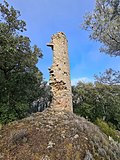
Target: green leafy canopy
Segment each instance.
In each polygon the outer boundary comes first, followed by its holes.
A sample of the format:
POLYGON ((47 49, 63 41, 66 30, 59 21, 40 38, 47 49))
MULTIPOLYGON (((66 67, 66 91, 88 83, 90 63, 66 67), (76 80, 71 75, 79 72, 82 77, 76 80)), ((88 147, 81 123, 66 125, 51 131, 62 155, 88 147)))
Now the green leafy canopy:
POLYGON ((0 3, 0 121, 8 122, 9 121, 23 117, 24 117, 25 113, 25 110, 27 110, 31 103, 38 98, 41 94, 40 83, 41 85, 42 79, 43 81, 41 70, 40 72, 36 66, 38 59, 42 57, 42 53, 41 51, 36 45, 32 46, 29 37, 28 37, 21 35, 21 31, 22 32, 26 30, 26 23, 22 20, 19 19, 20 15, 20 12, 9 6, 9 5, 5 0, 4 3, 0 3))
POLYGON ((100 50, 112 56, 120 56, 120 1, 118 0, 96 0, 96 5, 94 10, 93 13, 88 13, 85 17, 83 27, 85 30, 89 30, 91 31, 90 38, 100 42, 104 45, 103 46, 100 50))

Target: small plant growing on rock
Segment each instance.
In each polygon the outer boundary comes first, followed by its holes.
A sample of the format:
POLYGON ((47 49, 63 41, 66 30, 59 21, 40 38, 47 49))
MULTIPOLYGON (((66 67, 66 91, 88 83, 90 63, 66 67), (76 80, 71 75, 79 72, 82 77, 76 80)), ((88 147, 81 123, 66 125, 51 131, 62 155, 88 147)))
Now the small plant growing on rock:
POLYGON ((97 118, 96 123, 104 133, 108 136, 112 137, 114 140, 119 142, 120 144, 120 134, 116 131, 118 130, 116 130, 112 127, 110 126, 104 121, 100 119, 98 119, 97 118))
POLYGON ((13 132, 14 133, 11 133, 10 141, 14 144, 19 144, 23 142, 26 142, 27 140, 27 138, 28 134, 26 129, 21 129, 21 130, 13 132))

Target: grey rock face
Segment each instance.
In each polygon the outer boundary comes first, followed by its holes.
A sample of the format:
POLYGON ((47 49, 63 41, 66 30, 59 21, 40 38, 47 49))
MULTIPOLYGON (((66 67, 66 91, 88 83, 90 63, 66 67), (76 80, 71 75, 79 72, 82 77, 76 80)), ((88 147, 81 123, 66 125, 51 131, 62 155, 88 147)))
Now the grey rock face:
POLYGON ((85 160, 93 160, 93 156, 92 155, 89 151, 89 149, 86 153, 86 155, 84 159, 85 160))

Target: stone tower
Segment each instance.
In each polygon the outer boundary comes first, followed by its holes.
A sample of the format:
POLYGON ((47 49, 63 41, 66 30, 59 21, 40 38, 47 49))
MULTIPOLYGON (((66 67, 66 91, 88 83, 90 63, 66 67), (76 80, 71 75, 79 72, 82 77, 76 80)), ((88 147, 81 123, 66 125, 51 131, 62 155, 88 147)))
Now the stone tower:
POLYGON ((51 42, 46 45, 50 47, 51 47, 53 51, 53 63, 50 69, 49 68, 50 75, 50 79, 49 83, 51 87, 51 92, 52 90, 53 97, 52 101, 51 106, 52 107, 57 110, 66 110, 72 112, 73 112, 72 99, 71 85, 70 76, 70 68, 69 63, 68 50, 68 46, 66 37, 64 33, 60 32, 57 32, 59 33, 53 35, 51 39, 51 42))

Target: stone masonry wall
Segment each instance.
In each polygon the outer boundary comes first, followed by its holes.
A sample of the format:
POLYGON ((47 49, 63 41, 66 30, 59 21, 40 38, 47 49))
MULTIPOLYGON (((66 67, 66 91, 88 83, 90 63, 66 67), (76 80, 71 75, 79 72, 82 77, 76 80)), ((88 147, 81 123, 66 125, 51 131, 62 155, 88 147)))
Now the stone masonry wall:
POLYGON ((72 112, 73 112, 72 101, 71 83, 70 80, 70 68, 69 63, 68 50, 68 46, 66 37, 64 33, 62 32, 58 32, 58 33, 53 35, 51 39, 51 42, 46 45, 50 47, 51 47, 53 51, 53 62, 52 66, 49 70, 50 74, 50 79, 49 83, 51 87, 51 92, 52 90, 53 97, 51 105, 54 109, 61 110, 66 110, 72 112))

